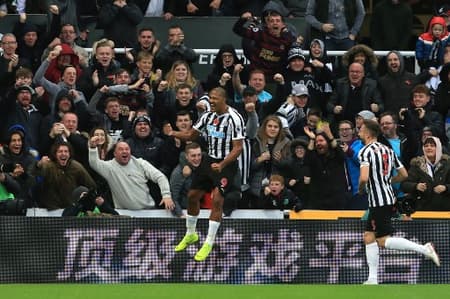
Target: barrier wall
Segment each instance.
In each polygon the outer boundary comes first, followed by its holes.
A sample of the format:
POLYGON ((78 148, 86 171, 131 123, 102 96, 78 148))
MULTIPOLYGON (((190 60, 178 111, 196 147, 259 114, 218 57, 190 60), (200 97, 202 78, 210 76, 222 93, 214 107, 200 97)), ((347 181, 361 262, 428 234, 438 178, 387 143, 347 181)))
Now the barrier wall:
MULTIPOLYGON (((354 219, 331 221, 225 219, 219 231, 214 249, 205 262, 194 262, 193 257, 200 244, 191 245, 185 252, 175 253, 172 249, 185 233, 185 220, 166 218, 73 218, 21 217, 0 217, 0 283, 77 282, 98 283, 145 282, 197 282, 239 284, 282 283, 360 284, 366 279, 367 273, 363 243, 361 239, 364 222, 354 219)), ((397 234, 422 243, 433 240, 442 260, 442 266, 438 268, 430 261, 415 253, 381 250, 379 275, 381 283, 449 283, 449 222, 442 220, 415 220, 396 223, 397 234)), ((198 226, 201 241, 205 240, 208 221, 200 218, 198 226)))

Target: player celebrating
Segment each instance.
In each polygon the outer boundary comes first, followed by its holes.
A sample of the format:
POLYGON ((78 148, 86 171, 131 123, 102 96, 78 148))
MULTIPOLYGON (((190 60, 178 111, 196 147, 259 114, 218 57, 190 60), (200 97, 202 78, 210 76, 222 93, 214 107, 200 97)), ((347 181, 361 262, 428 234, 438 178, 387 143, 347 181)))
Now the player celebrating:
POLYGON ((366 256, 369 269, 369 274, 368 279, 364 284, 378 284, 379 247, 397 250, 410 250, 420 253, 429 258, 438 266, 440 266, 440 260, 432 244, 428 243, 421 245, 403 238, 396 237, 392 237, 393 229, 391 218, 394 212, 395 195, 391 184, 397 182, 404 180, 408 175, 406 170, 394 152, 388 147, 377 141, 377 137, 380 133, 379 125, 376 121, 370 120, 364 120, 363 124, 359 132, 359 136, 365 145, 361 150, 359 154, 360 165, 359 192, 362 193, 367 190, 369 203, 369 215, 364 235, 364 241, 366 245, 366 256), (398 174, 393 177, 393 169, 397 169, 398 174))
POLYGON ((233 189, 233 182, 238 174, 238 166, 237 159, 241 152, 245 131, 245 125, 242 117, 237 111, 226 104, 226 91, 222 88, 218 87, 211 90, 209 94, 210 98, 211 112, 206 112, 188 132, 172 131, 172 136, 184 140, 192 140, 197 138, 200 133, 205 133, 208 141, 208 155, 193 172, 193 180, 188 195, 188 206, 186 222, 187 231, 183 239, 175 248, 176 252, 184 250, 187 246, 197 242, 199 238, 196 232, 196 225, 200 207, 200 200, 206 192, 212 191, 213 203, 210 216, 208 234, 205 242, 194 258, 197 261, 204 261, 212 250, 213 243, 222 218, 224 197, 233 189))

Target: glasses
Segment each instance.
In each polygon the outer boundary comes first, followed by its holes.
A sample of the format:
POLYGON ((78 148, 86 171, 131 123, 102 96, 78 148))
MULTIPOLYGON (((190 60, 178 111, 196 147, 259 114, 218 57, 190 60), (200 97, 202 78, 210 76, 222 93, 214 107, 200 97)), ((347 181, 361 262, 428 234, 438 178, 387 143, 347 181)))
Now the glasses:
POLYGON ((7 42, 2 42, 3 45, 13 45, 17 43, 16 41, 11 41, 7 42))

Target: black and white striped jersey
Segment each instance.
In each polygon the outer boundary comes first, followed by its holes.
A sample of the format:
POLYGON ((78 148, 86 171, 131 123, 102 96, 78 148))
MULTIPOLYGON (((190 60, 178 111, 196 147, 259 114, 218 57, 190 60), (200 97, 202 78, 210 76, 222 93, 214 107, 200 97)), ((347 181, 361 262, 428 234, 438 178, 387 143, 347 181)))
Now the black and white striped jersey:
POLYGON ((393 170, 404 167, 392 149, 379 142, 375 142, 367 145, 362 148, 359 153, 359 159, 361 167, 365 166, 369 166, 369 177, 367 185, 367 190, 369 203, 369 207, 379 207, 387 205, 394 205, 396 198, 392 187, 391 180, 393 176, 393 170))
POLYGON ((214 112, 208 112, 204 113, 194 126, 194 129, 202 133, 205 133, 208 144, 208 155, 215 159, 224 159, 232 150, 232 141, 246 138, 245 137, 245 124, 241 115, 232 107, 228 107, 228 111, 225 113, 220 115, 214 112))

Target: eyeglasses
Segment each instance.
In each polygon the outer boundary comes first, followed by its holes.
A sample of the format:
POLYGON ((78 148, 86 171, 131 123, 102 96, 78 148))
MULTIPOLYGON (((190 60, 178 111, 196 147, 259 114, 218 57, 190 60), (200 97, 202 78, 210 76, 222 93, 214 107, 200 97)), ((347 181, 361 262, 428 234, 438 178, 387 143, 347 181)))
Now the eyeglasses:
POLYGON ((2 42, 3 45, 13 45, 17 43, 17 41, 10 41, 6 42, 2 42))

